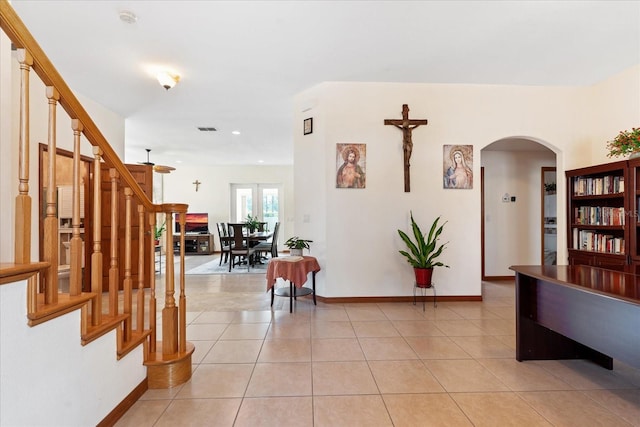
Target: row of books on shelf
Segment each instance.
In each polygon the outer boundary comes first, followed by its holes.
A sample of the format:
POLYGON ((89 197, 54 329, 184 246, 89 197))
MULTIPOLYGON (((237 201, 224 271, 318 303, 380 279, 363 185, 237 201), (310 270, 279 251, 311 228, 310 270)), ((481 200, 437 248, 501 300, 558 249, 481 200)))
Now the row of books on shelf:
POLYGON ((606 225, 621 226, 625 225, 625 210, 621 207, 603 207, 585 206, 575 207, 574 214, 574 218, 575 224, 588 225, 606 225))
POLYGON ((577 196, 612 194, 624 192, 624 176, 605 176, 603 177, 575 177, 573 183, 573 193, 577 196))
POLYGON ((593 251, 616 254, 625 254, 625 243, 624 238, 589 230, 582 230, 575 228, 573 230, 573 248, 580 250, 593 251))

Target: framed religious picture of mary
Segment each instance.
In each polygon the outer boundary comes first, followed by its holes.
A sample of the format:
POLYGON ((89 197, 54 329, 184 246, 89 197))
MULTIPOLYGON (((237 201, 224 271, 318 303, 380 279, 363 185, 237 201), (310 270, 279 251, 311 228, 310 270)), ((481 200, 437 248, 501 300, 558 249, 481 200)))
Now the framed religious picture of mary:
POLYGON ((473 145, 443 145, 443 187, 446 189, 473 189, 473 145))
POLYGON ((338 143, 336 146, 336 188, 356 188, 361 189, 366 187, 366 144, 346 143, 338 143))

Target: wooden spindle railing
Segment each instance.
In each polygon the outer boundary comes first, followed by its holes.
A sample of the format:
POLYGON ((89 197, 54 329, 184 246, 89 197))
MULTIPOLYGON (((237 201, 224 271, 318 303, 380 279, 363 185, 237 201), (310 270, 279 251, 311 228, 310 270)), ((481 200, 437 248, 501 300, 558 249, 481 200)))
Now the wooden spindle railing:
POLYGON ((102 150, 98 147, 93 147, 94 158, 93 167, 94 181, 93 190, 94 196, 93 201, 93 212, 95 213, 93 219, 93 250, 91 260, 91 292, 96 295, 93 303, 91 315, 91 325, 96 326, 102 322, 103 261, 102 246, 101 238, 102 240, 102 198, 95 195, 101 194, 102 175, 101 160, 102 150))
POLYGON ((20 66, 20 115, 19 138, 19 156, 18 173, 19 177, 18 192, 15 203, 15 263, 29 263, 31 259, 30 255, 31 229, 31 198, 29 195, 29 75, 31 67, 33 64, 33 57, 24 49, 18 49, 17 55, 20 66))
MULTIPOLYGON (((55 184, 56 180, 56 165, 55 156, 48 156, 48 182, 46 194, 46 215, 44 223, 43 260, 47 262, 52 266, 57 266, 59 262, 59 228, 56 209, 57 189, 55 184)), ((52 87, 47 87, 46 92, 49 102, 48 133, 48 153, 56 153, 56 109, 59 96, 58 92, 52 87)), ((58 292, 58 268, 49 267, 44 275, 45 302, 49 303, 53 303, 57 302, 58 292)))
MULTIPOLYGON (((145 308, 144 299, 145 261, 145 247, 144 243, 145 239, 145 230, 144 226, 145 222, 144 207, 138 204, 138 274, 138 279, 136 297, 136 309, 137 313, 136 320, 136 331, 141 334, 144 329, 144 318, 145 308)), ((153 261, 148 264, 155 266, 155 256, 154 252, 150 258, 153 261)), ((153 234, 151 234, 149 241, 153 242, 153 234)))
MULTIPOLYGON (((83 266, 82 239, 80 236, 80 225, 81 221, 80 216, 80 140, 81 134, 83 127, 79 120, 72 118, 71 123, 73 134, 74 148, 73 153, 72 218, 72 235, 70 243, 70 252, 71 256, 70 269, 70 280, 69 293, 74 296, 79 295, 81 291, 82 271, 83 266)), ((55 157, 55 152, 51 152, 49 157, 55 157)))
POLYGON ((82 342, 86 344, 107 331, 115 328, 118 336, 118 357, 122 357, 135 346, 144 344, 150 387, 166 387, 183 383, 191 377, 191 355, 194 349, 186 338, 186 300, 184 266, 184 224, 187 205, 181 204, 156 205, 149 199, 6 0, 0 0, 0 27, 17 49, 17 59, 20 65, 20 121, 18 143, 18 194, 15 201, 15 266, 0 268, 0 277, 22 277, 23 264, 32 264, 39 273, 29 275, 27 301, 29 324, 35 325, 76 309, 81 309, 82 342), (43 235, 41 239, 43 262, 31 262, 31 219, 32 203, 29 190, 30 73, 32 69, 44 84, 49 108, 48 131, 48 177, 43 235), (70 244, 70 284, 68 293, 59 293, 58 268, 60 256, 59 227, 55 203, 56 197, 57 105, 61 105, 69 117, 73 134, 72 233, 70 244), (161 346, 156 340, 156 324, 157 300, 155 284, 155 250, 153 239, 144 236, 153 235, 157 214, 164 214, 169 225, 174 215, 181 224, 179 293, 176 305, 172 233, 165 233, 165 293, 162 317, 161 346), (84 222, 85 239, 91 235, 91 254, 85 267, 80 208, 82 183, 80 177, 81 147, 82 135, 93 147, 92 225, 84 222), (103 186, 102 175, 103 165, 108 167, 110 195, 110 236, 102 235, 103 186), (133 202, 137 203, 138 241, 138 257, 135 299, 132 272, 133 202), (119 191, 125 194, 124 236, 119 236, 119 191), (109 256, 108 284, 103 286, 103 261, 109 256), (83 267, 90 268, 90 282, 82 292, 83 267), (107 307, 103 308, 103 287, 109 288, 107 307), (123 288, 123 309, 119 309, 119 290, 123 288), (107 240, 109 244, 109 255, 102 252, 107 240), (44 284, 43 289, 37 286, 38 275, 44 284), (120 268, 124 268, 124 278, 120 284, 120 268), (150 288, 146 302, 145 281, 150 288), (119 252, 122 243, 124 253, 119 252))
POLYGON ((113 317, 117 316, 118 312, 118 282, 119 278, 118 255, 118 246, 119 242, 118 229, 118 172, 114 169, 109 170, 111 186, 111 210, 110 233, 110 254, 109 285, 109 315, 113 317))

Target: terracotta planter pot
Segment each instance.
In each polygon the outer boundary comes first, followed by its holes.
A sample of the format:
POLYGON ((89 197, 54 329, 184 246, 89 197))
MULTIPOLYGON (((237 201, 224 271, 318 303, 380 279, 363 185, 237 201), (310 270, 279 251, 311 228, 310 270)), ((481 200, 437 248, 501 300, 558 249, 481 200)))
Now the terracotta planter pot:
POLYGON ((416 282, 416 286, 422 288, 430 288, 432 283, 431 279, 432 279, 433 268, 429 269, 421 268, 414 268, 416 282))

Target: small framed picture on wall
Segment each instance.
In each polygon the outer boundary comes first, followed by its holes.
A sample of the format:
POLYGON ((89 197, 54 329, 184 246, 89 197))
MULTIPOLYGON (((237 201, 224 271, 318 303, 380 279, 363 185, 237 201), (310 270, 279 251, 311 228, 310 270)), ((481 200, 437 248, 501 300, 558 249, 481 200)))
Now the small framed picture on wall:
POLYGON ((351 188, 364 189, 366 186, 366 144, 354 143, 338 143, 336 146, 336 188, 351 188))
POLYGON ((445 189, 473 189, 473 145, 443 145, 443 183, 445 189))
POLYGON ((303 121, 303 133, 304 135, 311 134, 313 130, 313 118, 308 118, 303 121))

